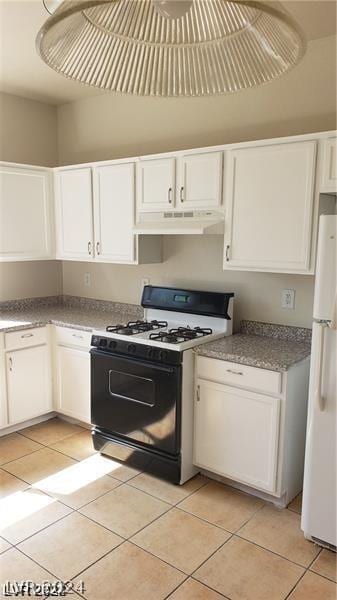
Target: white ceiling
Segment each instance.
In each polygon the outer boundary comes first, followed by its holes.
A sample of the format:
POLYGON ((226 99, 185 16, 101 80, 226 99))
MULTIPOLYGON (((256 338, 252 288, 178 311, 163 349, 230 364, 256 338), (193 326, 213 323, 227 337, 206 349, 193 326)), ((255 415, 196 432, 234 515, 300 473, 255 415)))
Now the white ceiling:
MULTIPOLYGON (((37 32, 47 17, 42 0, 0 0, 0 90, 6 92, 54 104, 61 104, 91 95, 96 95, 104 92, 69 80, 57 74, 44 64, 37 54, 35 48, 35 39, 37 32)), ((299 24, 309 40, 336 34, 336 12, 337 0, 286 0, 282 2, 299 24)))

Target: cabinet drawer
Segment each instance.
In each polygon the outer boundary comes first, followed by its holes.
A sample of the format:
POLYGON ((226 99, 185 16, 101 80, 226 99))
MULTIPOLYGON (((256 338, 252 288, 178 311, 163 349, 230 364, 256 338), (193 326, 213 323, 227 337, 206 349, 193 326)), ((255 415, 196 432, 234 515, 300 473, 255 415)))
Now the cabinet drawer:
POLYGON ((46 327, 41 327, 39 328, 34 328, 11 332, 5 334, 5 350, 12 350, 19 349, 48 343, 48 339, 46 327))
POLYGON ((55 327, 55 340, 58 345, 72 346, 84 348, 89 349, 91 345, 91 338, 92 334, 91 332, 64 327, 55 327))
POLYGON ((273 394, 281 394, 281 373, 239 364, 227 361, 204 357, 198 357, 197 362, 197 376, 204 379, 210 380, 229 385, 237 385, 244 388, 249 388, 273 394))

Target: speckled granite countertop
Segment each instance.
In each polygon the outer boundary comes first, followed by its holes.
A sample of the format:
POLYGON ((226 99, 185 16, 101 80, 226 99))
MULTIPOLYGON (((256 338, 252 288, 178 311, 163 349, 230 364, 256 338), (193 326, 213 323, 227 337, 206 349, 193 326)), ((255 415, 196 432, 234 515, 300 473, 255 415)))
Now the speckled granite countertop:
POLYGON ((310 355, 311 345, 311 329, 301 328, 248 321, 242 321, 240 333, 198 346, 195 350, 199 355, 275 371, 283 372, 310 355))
POLYGON ((44 326, 51 323, 57 325, 89 331, 103 329, 109 324, 123 323, 143 316, 143 309, 135 305, 80 298, 69 296, 53 296, 55 297, 39 298, 0 303, 0 332, 6 332, 35 327, 44 326))

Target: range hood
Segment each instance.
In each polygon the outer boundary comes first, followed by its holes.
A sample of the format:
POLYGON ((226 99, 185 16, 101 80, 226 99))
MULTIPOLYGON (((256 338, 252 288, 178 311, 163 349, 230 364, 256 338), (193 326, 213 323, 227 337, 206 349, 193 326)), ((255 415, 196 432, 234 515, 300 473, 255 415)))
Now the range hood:
POLYGON ((140 213, 138 221, 133 229, 134 234, 151 235, 197 235, 224 234, 224 217, 223 213, 214 211, 188 211, 184 212, 140 213))

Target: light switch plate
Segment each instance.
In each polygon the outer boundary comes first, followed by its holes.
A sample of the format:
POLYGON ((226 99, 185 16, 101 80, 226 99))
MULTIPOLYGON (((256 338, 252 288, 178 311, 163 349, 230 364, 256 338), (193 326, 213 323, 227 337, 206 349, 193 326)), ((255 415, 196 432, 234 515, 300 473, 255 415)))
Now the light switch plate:
POLYGON ((294 309, 295 307, 295 295, 296 291, 293 289, 283 289, 282 292, 282 300, 281 304, 282 308, 287 309, 294 309))

